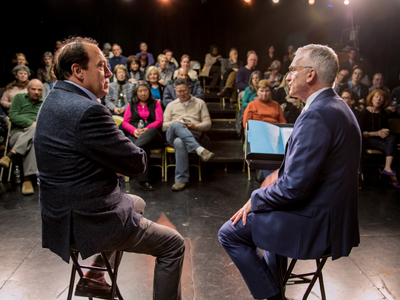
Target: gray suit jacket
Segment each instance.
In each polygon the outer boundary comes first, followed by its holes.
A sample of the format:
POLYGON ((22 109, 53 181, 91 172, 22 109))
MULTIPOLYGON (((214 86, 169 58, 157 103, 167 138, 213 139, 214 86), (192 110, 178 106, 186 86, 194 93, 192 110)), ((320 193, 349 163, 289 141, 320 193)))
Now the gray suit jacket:
POLYGON ((108 109, 99 103, 90 99, 81 89, 63 81, 58 81, 44 102, 38 115, 34 142, 40 182, 40 201, 42 220, 42 246, 58 254, 64 261, 69 261, 69 245, 75 242, 82 256, 86 258, 125 240, 133 233, 139 224, 140 216, 134 210, 131 198, 127 195, 120 192, 119 183, 116 172, 129 176, 144 172, 145 166, 145 152, 133 144, 117 127, 108 109))

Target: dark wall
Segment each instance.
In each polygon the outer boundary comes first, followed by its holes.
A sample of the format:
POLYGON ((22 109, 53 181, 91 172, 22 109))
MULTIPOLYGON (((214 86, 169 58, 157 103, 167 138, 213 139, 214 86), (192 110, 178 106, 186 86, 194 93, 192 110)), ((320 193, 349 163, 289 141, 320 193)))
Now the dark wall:
POLYGON ((55 40, 74 35, 90 36, 96 39, 101 45, 105 42, 121 44, 125 56, 138 52, 138 46, 141 41, 147 42, 151 53, 156 56, 166 47, 173 50, 177 59, 185 53, 202 64, 211 44, 217 44, 225 58, 231 46, 238 48, 240 59, 245 60, 245 55, 248 50, 254 50, 262 57, 270 44, 274 45, 278 54, 282 57, 289 44, 299 46, 309 43, 335 44, 340 41, 342 29, 351 27, 351 10, 354 10, 354 22, 361 26, 360 44, 361 54, 370 65, 370 72, 380 71, 384 73, 390 87, 397 86, 400 72, 400 30, 400 0, 351 0, 352 6, 344 6, 342 0, 316 0, 316 5, 310 6, 307 0, 283 0, 277 5, 270 0, 253 0, 250 5, 241 0, 197 0, 49 0, 38 0, 22 4, 8 2, 3 11, 3 17, 9 13, 13 20, 1 19, 2 37, 2 46, 0 50, 0 86, 6 85, 10 80, 11 59, 16 52, 25 53, 32 69, 36 70, 40 65, 40 59, 43 52, 53 50, 55 40), (333 8, 328 7, 328 3, 333 3, 333 8))

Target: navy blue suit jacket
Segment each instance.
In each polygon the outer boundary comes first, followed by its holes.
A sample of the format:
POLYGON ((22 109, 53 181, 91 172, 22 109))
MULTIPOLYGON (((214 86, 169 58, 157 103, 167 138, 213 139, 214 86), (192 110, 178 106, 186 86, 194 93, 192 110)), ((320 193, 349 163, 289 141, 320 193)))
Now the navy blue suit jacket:
POLYGON ((120 192, 119 183, 116 172, 130 176, 143 172, 145 168, 145 152, 133 144, 117 127, 108 109, 96 101, 91 100, 80 88, 63 81, 57 81, 53 89, 49 94, 42 105, 38 115, 34 143, 39 175, 40 185, 39 195, 42 219, 42 244, 60 256, 67 262, 69 258, 69 244, 75 242, 83 259, 126 240, 137 227, 140 217, 134 210, 131 197, 120 192))
POLYGON ((254 216, 252 226, 252 233, 254 242, 259 248, 288 257, 302 259, 319 258, 327 249, 331 250, 333 259, 349 255, 351 249, 359 244, 358 209, 358 171, 361 149, 361 135, 356 118, 344 101, 331 89, 322 91, 305 112, 300 115, 296 122, 291 136, 287 144, 284 160, 280 169, 277 182, 270 186, 256 190, 252 194, 251 199, 254 216))

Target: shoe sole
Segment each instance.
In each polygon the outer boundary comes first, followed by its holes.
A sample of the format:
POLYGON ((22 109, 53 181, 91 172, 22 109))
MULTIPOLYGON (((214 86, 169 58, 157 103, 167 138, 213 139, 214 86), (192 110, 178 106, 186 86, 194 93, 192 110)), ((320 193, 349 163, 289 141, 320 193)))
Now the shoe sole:
MULTIPOLYGON (((110 297, 110 295, 101 295, 99 294, 86 291, 83 291, 76 289, 74 294, 76 295, 74 296, 83 297, 92 298, 109 299, 110 297)), ((115 299, 117 299, 116 297, 115 299)))
POLYGON ((213 152, 211 156, 210 154, 210 157, 206 160, 202 158, 200 159, 204 162, 207 162, 212 159, 215 155, 213 152))

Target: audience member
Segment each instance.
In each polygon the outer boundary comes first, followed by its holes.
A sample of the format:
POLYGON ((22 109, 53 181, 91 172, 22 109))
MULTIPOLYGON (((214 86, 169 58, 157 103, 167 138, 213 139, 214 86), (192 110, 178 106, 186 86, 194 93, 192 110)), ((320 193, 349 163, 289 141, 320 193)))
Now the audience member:
POLYGON ((293 59, 292 56, 295 52, 296 50, 294 46, 293 45, 289 45, 288 48, 287 52, 284 56, 282 60, 283 64, 285 64, 289 63, 289 66, 293 59))
POLYGON ((243 119, 243 126, 245 129, 248 120, 256 120, 265 122, 270 123, 282 123, 286 124, 286 120, 284 116, 283 112, 279 104, 275 101, 270 99, 272 89, 270 84, 268 80, 264 79, 258 82, 257 87, 257 92, 258 98, 250 102, 246 108, 244 112, 243 119))
POLYGON ((342 89, 342 87, 347 81, 347 80, 349 73, 347 69, 343 69, 339 71, 337 75, 333 86, 333 89, 338 95, 342 89))
POLYGON ((264 78, 269 81, 272 89, 277 89, 281 83, 282 79, 282 74, 280 74, 281 64, 279 60, 274 60, 270 66, 270 69, 271 71, 265 73, 265 74, 264 78))
POLYGON ((112 51, 111 52, 112 48, 112 47, 110 43, 104 43, 103 47, 103 51, 102 52, 104 56, 107 60, 107 61, 113 57, 114 55, 112 51))
POLYGON ((221 91, 217 94, 221 97, 227 96, 227 97, 231 96, 233 91, 236 91, 236 75, 239 69, 243 66, 243 62, 238 59, 238 52, 236 48, 231 48, 229 54, 229 58, 222 61, 221 66, 221 73, 223 77, 221 84, 221 91))
POLYGON ((55 44, 54 48, 55 46, 54 51, 54 53, 61 48, 62 44, 62 41, 60 40, 56 40, 55 44))
POLYGON ((389 96, 385 91, 378 89, 369 94, 366 101, 367 108, 361 112, 359 119, 360 127, 365 145, 366 148, 378 149, 384 153, 386 157, 385 166, 381 173, 390 177, 389 184, 396 188, 400 188, 396 175, 393 171, 392 166, 394 159, 397 153, 396 137, 389 132, 388 125, 388 115, 385 109, 389 104, 389 96))
POLYGON ((1 107, 0 105, 0 146, 5 148, 6 140, 8 137, 8 124, 6 118, 6 116, 1 107))
POLYGON ((391 100, 388 109, 390 112, 390 117, 393 118, 400 118, 400 86, 395 88, 394 88, 391 94, 391 100))
POLYGON ((168 65, 167 69, 174 73, 175 70, 179 68, 179 65, 175 58, 173 56, 173 52, 169 49, 165 49, 163 52, 163 54, 167 57, 168 61, 168 65))
POLYGON ((160 132, 163 121, 163 111, 160 102, 155 100, 150 91, 150 88, 146 82, 141 79, 134 87, 132 95, 124 115, 122 126, 125 131, 128 138, 138 147, 143 149, 146 153, 147 158, 145 171, 137 177, 141 188, 147 191, 153 191, 154 187, 149 182, 150 149, 164 148, 164 140, 160 132))
POLYGON ((341 64, 340 69, 345 69, 350 73, 348 74, 353 74, 353 72, 356 67, 360 67, 359 64, 359 62, 357 58, 357 50, 353 48, 349 50, 348 55, 348 60, 345 61, 341 64))
POLYGON ((139 55, 140 67, 140 72, 141 70, 142 74, 146 74, 146 73, 148 69, 151 65, 150 63, 149 65, 149 59, 147 55, 148 54, 141 54, 139 55))
POLYGON ((131 83, 137 83, 137 81, 142 80, 144 80, 144 75, 140 70, 140 62, 139 58, 134 55, 132 55, 127 58, 127 59, 128 79, 129 77, 128 81, 131 83))
MULTIPOLYGON (((42 218, 42 235, 43 247, 48 248, 68 263, 71 241, 75 244, 83 260, 105 250, 113 257, 115 250, 146 254, 155 257, 153 294, 155 299, 181 299, 180 281, 184 254, 184 239, 174 230, 150 221, 142 216, 146 203, 139 197, 122 193, 120 187, 121 173, 131 177, 145 170, 146 155, 143 150, 135 146, 117 127, 106 107, 98 103, 98 99, 104 97, 108 91, 108 79, 112 74, 100 49, 95 45, 93 40, 78 37, 64 42, 64 47, 55 55, 57 83, 42 106, 37 122, 34 145, 37 159, 40 184, 39 199, 42 218)), ((110 298, 111 287, 106 283, 103 272, 90 268, 76 286, 75 295, 90 298, 110 298)), ((105 266, 100 255, 95 255, 93 266, 105 266)))
POLYGON ((140 54, 146 54, 146 55, 148 58, 148 64, 153 65, 154 65, 155 61, 153 55, 151 53, 147 52, 148 48, 148 45, 146 43, 142 42, 140 45, 140 52, 136 53, 136 56, 139 57, 142 55, 140 54))
POLYGON ((42 94, 43 86, 42 82, 37 79, 32 79, 28 84, 27 89, 27 93, 23 93, 17 94, 12 102, 9 114, 11 124, 11 129, 9 139, 9 144, 11 149, 7 154, 0 159, 0 166, 4 168, 9 168, 10 162, 17 154, 22 156, 23 160, 23 170, 24 178, 22 188, 22 195, 29 195, 34 193, 31 176, 35 175, 37 170, 35 151, 33 145, 33 138, 36 126, 36 120, 39 109, 43 102, 42 94))
POLYGON ((252 73, 249 79, 249 85, 244 91, 244 93, 242 103, 242 108, 246 108, 250 102, 254 100, 258 97, 257 90, 257 86, 258 82, 263 78, 262 73, 257 70, 253 72, 252 73))
POLYGON ((6 113, 8 113, 12 102, 15 95, 21 93, 27 93, 27 86, 29 81, 28 78, 30 75, 30 71, 28 67, 24 65, 17 65, 12 71, 16 79, 16 80, 7 85, 6 89, 1 98, 0 102, 2 106, 6 109, 6 113))
POLYGON ((178 97, 175 91, 174 82, 178 79, 186 79, 190 85, 190 95, 191 95, 195 98, 201 99, 204 100, 204 92, 201 86, 199 81, 196 79, 191 79, 188 74, 188 69, 184 67, 183 67, 179 69, 178 68, 178 73, 176 78, 175 81, 172 81, 165 87, 163 96, 163 100, 162 102, 164 107, 166 107, 169 103, 178 98, 178 97))
POLYGON ((264 74, 265 76, 268 71, 271 71, 271 65, 274 61, 279 60, 278 56, 275 53, 275 49, 273 45, 270 45, 268 48, 268 54, 262 57, 262 68, 261 68, 264 72, 264 74))
POLYGON ((161 75, 161 79, 159 81, 160 84, 167 85, 170 80, 172 80, 173 74, 173 72, 168 69, 168 64, 169 62, 167 56, 163 54, 160 54, 157 59, 158 63, 158 69, 161 75))
POLYGON ((344 89, 349 88, 355 91, 359 97, 360 98, 359 102, 361 103, 365 103, 365 100, 368 95, 368 87, 365 85, 361 83, 361 78, 362 80, 364 74, 362 69, 358 67, 355 67, 352 74, 351 80, 350 80, 346 83, 342 85, 342 90, 341 88, 340 94, 344 89))
POLYGON ((132 96, 133 84, 127 81, 128 75, 127 70, 124 65, 118 65, 114 68, 113 72, 117 80, 109 84, 109 91, 105 98, 105 104, 109 109, 113 115, 123 116, 125 111, 132 96))
POLYGON ((372 85, 369 89, 369 93, 377 89, 380 89, 388 93, 388 95, 390 95, 390 91, 388 87, 384 86, 384 79, 382 74, 381 73, 377 73, 373 75, 372 80, 372 85))
POLYGON ((37 79, 39 79, 42 83, 46 82, 46 77, 51 65, 53 64, 53 54, 50 52, 45 52, 42 57, 41 62, 44 67, 42 67, 38 68, 37 73, 37 79))
MULTIPOLYGON (((28 67, 28 63, 29 64, 26 58, 25 54, 21 53, 16 53, 12 61, 12 63, 16 65, 16 66, 21 65, 25 66, 30 69, 29 70, 30 74, 29 75, 29 79, 34 78, 35 76, 35 74, 33 70, 28 67)), ((14 76, 13 72, 12 73, 14 76)))
POLYGON ((164 85, 159 83, 160 79, 161 79, 161 75, 158 69, 154 66, 150 66, 147 70, 146 72, 146 76, 145 77, 147 82, 148 82, 151 89, 151 92, 154 98, 162 103, 163 98, 163 94, 165 86, 164 85))
POLYGON ((126 68, 127 58, 128 57, 123 56, 122 53, 122 49, 119 45, 115 43, 112 47, 112 51, 114 56, 109 59, 108 60, 109 64, 109 68, 110 70, 114 70, 116 65, 125 65, 126 68))
POLYGON ((255 53, 249 53, 248 57, 247 58, 247 64, 239 69, 236 75, 236 84, 239 91, 239 92, 244 91, 247 86, 249 85, 249 80, 251 75, 255 69, 256 65, 257 65, 258 59, 257 55, 255 53))
POLYGON ((212 77, 212 80, 208 88, 205 92, 209 94, 210 90, 214 89, 221 75, 221 63, 220 59, 222 58, 222 55, 218 54, 218 47, 215 45, 211 45, 210 49, 210 53, 206 54, 205 59, 205 64, 201 72, 200 71, 200 76, 205 77, 212 77))
POLYGON ((275 94, 273 100, 277 101, 280 105, 282 110, 284 113, 287 123, 295 123, 300 114, 302 109, 303 109, 304 105, 303 101, 301 99, 290 96, 289 87, 286 79, 289 74, 290 73, 286 73, 283 77, 281 85, 277 89, 275 94))
POLYGON ((358 104, 359 98, 357 94, 357 93, 352 90, 348 88, 347 88, 343 90, 341 94, 341 97, 346 103, 350 108, 358 120, 362 110, 359 106, 359 102, 358 104))
POLYGON ((43 92, 42 96, 44 100, 53 88, 55 83, 56 83, 57 79, 54 72, 54 64, 52 64, 49 69, 47 73, 45 78, 45 82, 43 84, 43 92))
POLYGON ((176 167, 175 168, 175 182, 171 189, 174 191, 180 191, 184 189, 188 186, 189 176, 189 162, 188 153, 195 151, 200 156, 203 161, 208 161, 215 155, 207 149, 210 145, 210 141, 208 137, 205 133, 211 126, 211 121, 207 106, 203 100, 193 97, 190 93, 190 89, 187 79, 177 79, 174 83, 175 91, 178 96, 178 98, 167 105, 164 115, 162 130, 166 132, 166 137, 167 141, 175 150, 176 167))
MULTIPOLYGON (((182 56, 180 60, 181 68, 185 68, 188 70, 188 74, 191 79, 195 79, 196 80, 198 79, 198 75, 196 71, 190 68, 190 56, 186 54, 182 55, 182 56)), ((177 77, 179 70, 180 69, 178 69, 174 71, 173 79, 177 78, 177 77)))

